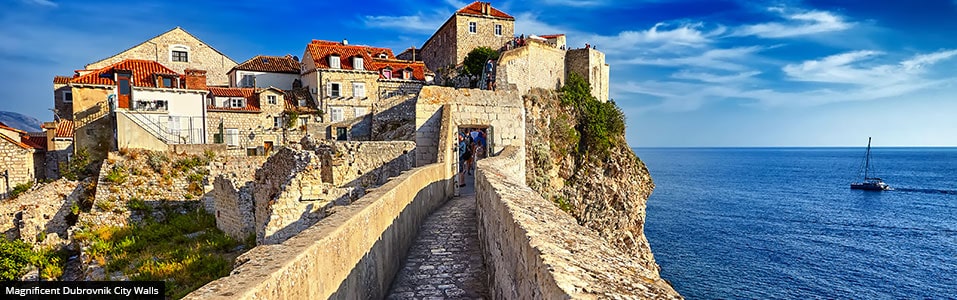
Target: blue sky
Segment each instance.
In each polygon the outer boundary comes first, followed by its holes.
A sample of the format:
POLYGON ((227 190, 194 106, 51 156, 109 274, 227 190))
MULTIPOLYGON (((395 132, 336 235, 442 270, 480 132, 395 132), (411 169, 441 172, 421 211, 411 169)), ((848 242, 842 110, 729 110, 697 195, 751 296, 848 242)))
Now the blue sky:
MULTIPOLYGON (((611 68, 611 95, 627 114, 627 136, 631 146, 861 146, 869 135, 881 146, 957 146, 957 81, 953 75, 957 63, 957 0, 908 2, 902 1, 753 1, 689 0, 667 1, 545 0, 541 1, 492 1, 494 6, 516 16, 516 33, 535 34, 567 33, 570 46, 594 45, 605 53, 611 68)), ((461 1, 366 1, 354 3, 318 1, 100 1, 6 0, 0 17, 0 72, 8 75, 0 84, 0 110, 20 112, 44 120, 51 120, 53 75, 70 75, 74 69, 116 53, 178 25, 239 62, 258 54, 300 56, 310 39, 348 40, 352 43, 391 47, 397 52, 411 46, 420 46, 456 9, 469 3, 461 1)))

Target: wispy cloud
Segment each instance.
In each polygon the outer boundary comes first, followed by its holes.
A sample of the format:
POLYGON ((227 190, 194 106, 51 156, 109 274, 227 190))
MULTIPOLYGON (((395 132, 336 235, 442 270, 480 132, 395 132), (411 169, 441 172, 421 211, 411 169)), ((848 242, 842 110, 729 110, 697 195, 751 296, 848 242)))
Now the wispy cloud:
POLYGON ((720 83, 739 82, 761 74, 763 72, 757 71, 747 71, 724 75, 705 72, 694 72, 687 70, 682 70, 671 75, 671 78, 677 79, 692 80, 711 83, 720 83))
POLYGON ((732 36, 756 36, 766 38, 782 38, 845 30, 851 28, 855 24, 850 22, 845 21, 844 18, 831 12, 815 10, 807 11, 795 11, 780 7, 773 7, 768 10, 776 13, 781 17, 787 21, 783 22, 772 22, 750 25, 746 25, 739 27, 732 32, 732 36))
POLYGON ((433 32, 442 25, 445 19, 436 14, 436 15, 389 16, 367 16, 363 17, 363 22, 367 27, 376 28, 384 28, 395 29, 402 32, 421 33, 428 34, 433 32))
POLYGON ((22 2, 27 4, 43 6, 50 7, 56 7, 59 5, 58 4, 49 0, 21 0, 22 2))
POLYGON ((726 29, 720 26, 706 31, 704 24, 699 22, 691 23, 672 23, 660 22, 648 29, 635 31, 633 30, 623 31, 614 36, 586 35, 592 45, 600 45, 604 51, 613 54, 623 52, 633 52, 638 48, 661 50, 688 47, 702 47, 712 42, 713 38, 723 33, 726 29))
POLYGON ((709 49, 697 55, 678 57, 641 57, 619 61, 617 63, 625 64, 648 65, 667 67, 683 67, 687 66, 732 71, 744 71, 751 68, 740 62, 745 60, 753 54, 765 48, 758 46, 743 47, 709 49))
POLYGON ((799 81, 852 84, 870 86, 874 86, 921 80, 924 68, 932 65, 957 55, 957 50, 946 50, 925 54, 916 55, 899 63, 889 64, 873 64, 865 65, 864 63, 884 54, 876 51, 860 50, 828 56, 821 59, 805 61, 799 64, 788 64, 782 68, 789 79, 799 81))

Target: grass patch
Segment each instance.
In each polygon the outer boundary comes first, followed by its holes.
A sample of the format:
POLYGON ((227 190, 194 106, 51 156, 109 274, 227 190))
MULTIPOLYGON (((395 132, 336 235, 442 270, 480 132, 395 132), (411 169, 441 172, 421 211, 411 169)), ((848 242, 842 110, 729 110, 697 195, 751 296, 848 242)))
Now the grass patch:
POLYGON ((11 190, 11 191, 9 195, 9 199, 15 199, 19 196, 33 187, 33 183, 29 182, 18 184, 11 190))
POLYGON ((77 239, 84 241, 88 246, 87 253, 99 261, 104 261, 108 272, 121 271, 133 280, 144 281, 154 280, 167 282, 166 297, 180 298, 204 284, 229 274, 234 256, 230 251, 240 244, 215 227, 215 216, 204 212, 195 211, 187 214, 173 214, 163 222, 148 220, 143 224, 124 227, 102 227, 76 234, 77 239))
POLYGON ((110 170, 104 178, 108 182, 115 184, 120 184, 125 183, 128 178, 127 169, 122 165, 113 165, 110 170))

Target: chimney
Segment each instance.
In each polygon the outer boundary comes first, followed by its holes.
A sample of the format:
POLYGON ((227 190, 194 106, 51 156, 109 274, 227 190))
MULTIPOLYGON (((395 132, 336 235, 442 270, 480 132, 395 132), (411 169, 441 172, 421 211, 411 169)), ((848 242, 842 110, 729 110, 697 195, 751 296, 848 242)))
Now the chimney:
POLYGON ((342 45, 348 45, 348 41, 347 39, 343 39, 342 41, 342 45))
POLYGON ((41 126, 45 133, 46 134, 47 146, 48 151, 61 150, 63 149, 56 149, 54 142, 53 142, 56 136, 56 132, 57 124, 56 122, 43 122, 41 126))
POLYGON ((189 69, 185 69, 185 74, 186 88, 196 90, 207 90, 206 79, 206 70, 189 69))
POLYGON ((483 15, 489 15, 491 10, 490 11, 490 6, 491 6, 490 2, 482 2, 482 11, 483 15))

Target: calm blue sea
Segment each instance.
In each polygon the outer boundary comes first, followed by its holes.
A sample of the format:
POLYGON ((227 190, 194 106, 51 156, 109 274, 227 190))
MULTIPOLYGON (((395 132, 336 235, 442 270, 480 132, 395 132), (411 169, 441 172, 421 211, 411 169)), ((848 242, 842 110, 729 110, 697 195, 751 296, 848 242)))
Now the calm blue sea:
POLYGON ((648 203, 645 231, 664 278, 668 279, 683 296, 694 299, 957 299, 957 148, 874 148, 871 155, 878 175, 897 190, 881 192, 850 190, 848 184, 856 179, 865 152, 860 148, 635 148, 635 152, 647 165, 657 186, 648 203))

